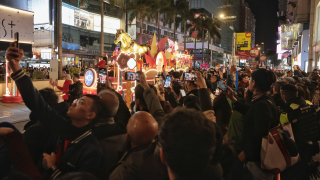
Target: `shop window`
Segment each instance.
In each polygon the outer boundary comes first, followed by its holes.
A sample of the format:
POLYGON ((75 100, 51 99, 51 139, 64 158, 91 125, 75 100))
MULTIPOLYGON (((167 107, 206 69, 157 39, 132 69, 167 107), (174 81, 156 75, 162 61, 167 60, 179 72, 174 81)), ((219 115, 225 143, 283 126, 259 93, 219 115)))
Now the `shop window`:
POLYGON ((74 9, 68 8, 70 7, 62 6, 62 22, 63 24, 67 24, 73 26, 74 26, 74 17, 75 19, 74 13, 74 9))

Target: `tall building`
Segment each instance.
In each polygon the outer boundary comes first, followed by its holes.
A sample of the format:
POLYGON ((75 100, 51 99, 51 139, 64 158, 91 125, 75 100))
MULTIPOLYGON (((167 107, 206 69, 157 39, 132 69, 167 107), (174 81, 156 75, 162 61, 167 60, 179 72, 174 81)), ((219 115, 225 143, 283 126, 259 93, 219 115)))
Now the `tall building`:
POLYGON ((255 37, 256 21, 254 16, 248 4, 248 3, 245 2, 245 0, 241 0, 240 13, 240 25, 239 32, 250 32, 251 34, 251 47, 254 47, 255 45, 255 37))
POLYGON ((233 34, 235 27, 233 23, 234 20, 231 21, 223 19, 219 19, 221 15, 228 16, 233 16, 235 11, 229 10, 229 6, 233 8, 226 0, 189 0, 191 9, 198 9, 200 13, 206 14, 207 16, 218 19, 220 21, 221 25, 220 31, 221 35, 221 39, 215 38, 211 42, 208 38, 204 41, 206 42, 203 48, 201 42, 196 42, 196 50, 194 50, 194 42, 188 41, 187 45, 188 49, 192 51, 195 54, 196 64, 202 63, 202 49, 204 52, 204 62, 205 62, 214 66, 219 64, 223 64, 229 61, 232 53, 232 40, 233 34))

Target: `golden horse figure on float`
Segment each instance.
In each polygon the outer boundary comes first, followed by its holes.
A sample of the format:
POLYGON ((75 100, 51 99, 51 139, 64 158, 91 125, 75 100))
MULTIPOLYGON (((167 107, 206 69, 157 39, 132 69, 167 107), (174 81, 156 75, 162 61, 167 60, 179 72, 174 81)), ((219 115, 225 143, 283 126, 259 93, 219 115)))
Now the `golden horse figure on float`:
POLYGON ((121 51, 126 53, 128 52, 135 53, 139 53, 141 57, 142 56, 149 50, 148 46, 139 45, 132 40, 128 34, 123 30, 122 29, 118 29, 116 35, 114 42, 116 45, 119 42, 121 42, 121 51))

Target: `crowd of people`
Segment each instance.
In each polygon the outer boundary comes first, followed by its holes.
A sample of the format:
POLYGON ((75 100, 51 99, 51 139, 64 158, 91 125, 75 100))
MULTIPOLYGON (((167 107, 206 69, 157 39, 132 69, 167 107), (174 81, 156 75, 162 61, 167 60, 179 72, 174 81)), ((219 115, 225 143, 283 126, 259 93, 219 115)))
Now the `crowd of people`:
MULTIPOLYGON (((74 75, 72 84, 71 77, 67 75, 63 87, 59 87, 66 95, 63 102, 58 103, 58 97, 52 89, 48 88, 37 91, 30 80, 21 68, 19 63, 24 53, 12 45, 8 49, 6 56, 13 71, 11 77, 15 82, 27 107, 31 110, 30 116, 31 124, 27 124, 22 135, 11 123, 0 123, 0 178, 15 179, 99 179, 122 180, 136 179, 143 180, 253 180, 271 180, 275 179, 302 180, 319 178, 318 163, 311 158, 319 152, 319 132, 316 123, 314 131, 318 135, 308 141, 301 140, 305 132, 296 132, 295 136, 300 162, 288 166, 281 172, 268 171, 262 167, 262 139, 268 136, 270 130, 282 124, 299 122, 301 127, 308 127, 309 120, 301 123, 295 110, 300 107, 319 108, 320 91, 319 76, 316 71, 308 74, 295 65, 294 71, 275 71, 264 69, 252 70, 248 67, 239 73, 239 84, 236 90, 234 75, 237 71, 236 67, 199 70, 194 72, 195 81, 184 81, 184 72, 162 72, 161 77, 172 76, 172 82, 166 89, 161 82, 154 85, 148 84, 145 75, 141 73, 139 82, 134 90, 135 101, 128 107, 120 94, 112 88, 111 82, 107 80, 103 88, 98 89, 97 95, 72 95, 72 91, 78 91, 81 85, 78 75, 74 75)), ((317 110, 309 118, 319 119, 317 110)), ((288 148, 290 156, 294 156, 293 148, 288 148)), ((293 125, 293 132, 298 128, 293 125)), ((278 164, 282 160, 280 155, 278 164)))

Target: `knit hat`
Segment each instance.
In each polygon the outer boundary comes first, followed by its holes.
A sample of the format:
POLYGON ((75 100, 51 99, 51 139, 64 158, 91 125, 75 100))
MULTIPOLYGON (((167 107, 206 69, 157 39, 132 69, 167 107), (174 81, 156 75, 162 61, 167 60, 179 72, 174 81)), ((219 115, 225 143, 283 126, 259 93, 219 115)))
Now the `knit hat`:
POLYGON ((81 75, 77 74, 72 75, 79 79, 81 77, 79 76, 81 75))
POLYGON ((286 84, 282 86, 281 86, 280 90, 283 91, 293 92, 297 92, 298 90, 296 86, 290 84, 286 84))

